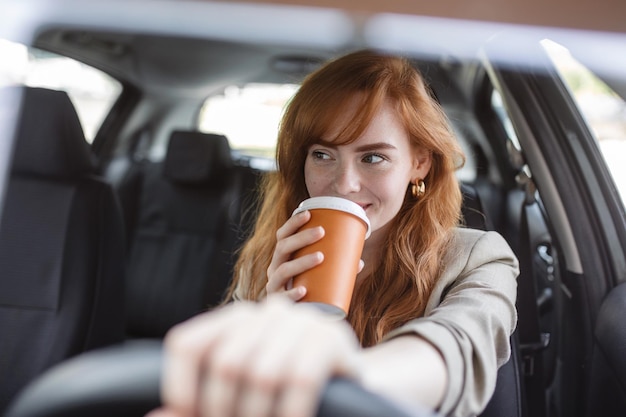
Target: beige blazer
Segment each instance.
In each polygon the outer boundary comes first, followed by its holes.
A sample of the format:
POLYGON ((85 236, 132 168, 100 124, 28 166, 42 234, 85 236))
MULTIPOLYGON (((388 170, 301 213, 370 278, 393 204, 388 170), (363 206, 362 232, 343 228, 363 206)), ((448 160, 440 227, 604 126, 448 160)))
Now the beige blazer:
POLYGON ((453 243, 444 260, 445 269, 428 301, 424 316, 413 320, 388 334, 385 339, 407 334, 416 334, 432 343, 443 355, 448 371, 448 389, 439 410, 442 414, 457 417, 476 416, 484 409, 494 391, 498 368, 507 361, 510 355, 510 337, 517 323, 517 314, 515 306, 517 287, 516 279, 519 273, 518 261, 504 238, 496 232, 486 232, 458 227, 453 243))

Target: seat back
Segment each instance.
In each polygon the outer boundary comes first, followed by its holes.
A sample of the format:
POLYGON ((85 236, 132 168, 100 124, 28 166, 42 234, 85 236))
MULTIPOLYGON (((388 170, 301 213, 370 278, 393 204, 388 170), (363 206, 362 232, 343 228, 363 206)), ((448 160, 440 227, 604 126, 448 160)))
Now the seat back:
POLYGON ((602 304, 595 322, 593 349, 589 378, 587 385, 587 409, 584 415, 590 417, 596 416, 613 417, 626 415, 626 326, 624 326, 624 317, 626 317, 626 283, 621 283, 609 292, 602 304))
MULTIPOLYGON (((517 331, 511 337, 511 357, 504 365, 499 367, 495 390, 493 395, 485 410, 481 413, 479 417, 521 417, 523 413, 523 396, 521 383, 522 379, 521 372, 522 367, 517 331)), ((462 215, 465 226, 482 230, 491 230, 492 226, 489 219, 486 215, 481 199, 476 189, 469 184, 463 183, 461 187, 463 198, 462 215)))
POLYGON ((128 269, 127 301, 128 309, 128 334, 132 337, 163 337, 170 327, 218 304, 222 299, 231 279, 234 252, 244 235, 241 217, 246 188, 254 188, 257 178, 251 169, 234 165, 228 141, 224 136, 190 131, 175 131, 171 136, 164 162, 144 162, 132 168, 122 182, 119 191, 126 212, 125 217, 131 233, 128 269))
POLYGON ((462 220, 464 225, 470 228, 482 230, 493 230, 493 226, 489 218, 486 214, 482 201, 478 192, 471 184, 465 183, 461 183, 462 203, 462 220))
POLYGON ((84 138, 77 115, 66 93, 57 91, 24 87, 21 113, 17 130, 11 171, 0 226, 0 387, 0 414, 12 397, 34 377, 58 362, 86 350, 121 341, 123 337, 123 300, 120 296, 123 290, 123 232, 120 207, 112 188, 96 175, 90 148, 84 138))
POLYGON ((521 372, 522 366, 522 362, 516 330, 511 337, 511 355, 508 361, 499 368, 497 378, 495 390, 486 408, 480 415, 480 417, 500 417, 504 416, 511 417, 520 417, 524 415, 524 397, 522 385, 523 376, 521 372))

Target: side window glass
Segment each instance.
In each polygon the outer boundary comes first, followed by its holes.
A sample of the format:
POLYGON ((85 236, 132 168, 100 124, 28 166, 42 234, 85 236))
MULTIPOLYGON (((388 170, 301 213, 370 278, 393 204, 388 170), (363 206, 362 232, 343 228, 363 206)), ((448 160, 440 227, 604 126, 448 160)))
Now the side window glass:
POLYGON ((231 148, 242 155, 259 159, 274 160, 279 123, 286 105, 300 86, 295 84, 250 84, 243 86, 228 86, 222 94, 209 97, 205 102, 200 112, 198 123, 199 131, 223 134, 228 138, 231 148))
POLYGON ((70 58, 0 39, 0 87, 10 85, 25 85, 66 91, 75 107, 84 130, 86 140, 91 143, 109 111, 122 90, 121 83, 101 71, 70 58))
POLYGON ((624 164, 624 155, 626 155, 626 102, 618 94, 586 67, 573 57, 566 48, 552 41, 546 40, 541 43, 555 65, 562 79, 570 91, 597 142, 615 182, 624 203, 626 204, 626 164, 624 164))

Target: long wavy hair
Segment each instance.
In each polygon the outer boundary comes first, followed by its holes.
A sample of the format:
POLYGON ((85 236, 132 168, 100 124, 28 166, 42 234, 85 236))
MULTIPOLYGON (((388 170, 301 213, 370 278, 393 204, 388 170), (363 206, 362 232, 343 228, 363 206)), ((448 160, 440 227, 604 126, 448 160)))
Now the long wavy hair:
POLYGON ((407 59, 367 50, 353 53, 331 61, 307 77, 286 108, 279 130, 276 154, 278 170, 266 176, 262 185, 260 212, 251 236, 243 246, 234 269, 234 278, 226 299, 259 300, 265 296, 266 276, 276 242, 276 230, 283 225, 300 202, 309 197, 305 184, 304 166, 309 146, 320 142, 325 133, 336 127, 342 112, 355 97, 361 98, 360 107, 334 140, 335 144, 351 143, 361 135, 385 100, 390 100, 410 136, 412 148, 428 150, 432 158, 431 168, 425 180, 427 192, 417 200, 407 190, 402 207, 393 220, 381 252, 383 260, 370 276, 359 279, 354 292, 348 319, 363 347, 376 344, 390 331, 412 319, 423 315, 427 300, 443 268, 441 261, 451 239, 453 228, 459 224, 462 198, 455 171, 464 164, 464 156, 443 112, 425 84, 420 74, 407 59))

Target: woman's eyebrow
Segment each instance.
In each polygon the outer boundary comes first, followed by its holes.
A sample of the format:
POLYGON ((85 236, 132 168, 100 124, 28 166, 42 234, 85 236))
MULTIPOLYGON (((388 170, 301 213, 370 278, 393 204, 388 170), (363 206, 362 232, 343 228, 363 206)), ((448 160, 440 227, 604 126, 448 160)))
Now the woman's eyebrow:
POLYGON ((389 143, 383 142, 377 142, 379 143, 366 144, 358 147, 355 149, 359 152, 373 151, 375 150, 388 149, 393 150, 397 149, 395 146, 389 143))
MULTIPOLYGON (((393 150, 398 149, 393 145, 386 142, 375 142, 377 143, 365 144, 357 147, 356 150, 358 152, 364 152, 377 150, 388 149, 393 150)), ((317 142, 314 144, 316 145, 322 146, 334 149, 343 145, 338 145, 332 142, 321 140, 317 142)))

